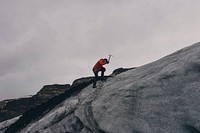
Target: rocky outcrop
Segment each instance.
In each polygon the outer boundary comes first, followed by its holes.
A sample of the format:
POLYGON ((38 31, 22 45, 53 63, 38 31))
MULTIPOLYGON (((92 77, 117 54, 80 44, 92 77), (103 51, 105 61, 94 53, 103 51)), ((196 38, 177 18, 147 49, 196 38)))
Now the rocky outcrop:
POLYGON ((71 85, 60 85, 54 84, 56 85, 47 85, 42 88, 37 94, 31 97, 25 98, 14 99, 6 100, 0 102, 0 122, 9 119, 16 117, 20 115, 21 115, 28 110, 37 106, 48 101, 48 100, 65 92, 70 86, 71 85))
POLYGON ((93 77, 82 77, 84 78, 80 78, 73 81, 72 86, 77 86, 82 84, 83 83, 90 82, 95 78, 93 77))
POLYGON ((116 69, 112 72, 111 76, 115 76, 122 73, 127 71, 130 70, 135 69, 135 67, 131 68, 120 68, 116 69))
MULTIPOLYGON (((77 100, 72 101, 72 106, 71 104, 70 106, 71 102, 70 100, 68 104, 67 102, 67 107, 62 108, 58 107, 60 109, 56 110, 52 110, 57 112, 52 113, 51 110, 60 104, 66 99, 68 99, 73 96, 80 93, 80 91, 89 85, 93 83, 91 80, 90 82, 86 82, 81 84, 72 86, 62 94, 54 97, 47 102, 40 105, 32 109, 25 112, 22 117, 8 128, 5 132, 6 133, 13 133, 17 132, 28 125, 31 122, 36 120, 40 118, 44 115, 50 112, 51 115, 51 116, 44 120, 45 121, 41 120, 41 125, 47 122, 49 123, 48 125, 52 127, 53 126, 57 123, 61 122, 59 121, 64 122, 61 120, 66 118, 63 116, 66 116, 67 118, 65 119, 68 119, 69 114, 70 116, 74 116, 72 113, 76 110, 77 100), (55 120, 58 120, 56 123, 55 120), (60 119, 61 118, 63 119, 60 119)), ((61 130, 60 131, 60 127, 56 127, 60 132, 64 132, 61 130)), ((67 128, 63 125, 66 129, 65 128, 66 132, 68 132, 68 128, 67 128)), ((78 120, 80 120, 76 117, 73 118, 78 120)), ((51 130, 54 131, 55 129, 55 128, 51 130)), ((77 125, 78 127, 81 125, 77 125)), ((69 127, 70 129, 73 127, 69 127)), ((69 125, 71 125, 70 122, 69 125)), ((59 124, 60 126, 62 125, 60 124, 59 124)), ((74 126, 73 129, 74 131, 74 126)), ((36 130, 38 130, 37 128, 36 130)))

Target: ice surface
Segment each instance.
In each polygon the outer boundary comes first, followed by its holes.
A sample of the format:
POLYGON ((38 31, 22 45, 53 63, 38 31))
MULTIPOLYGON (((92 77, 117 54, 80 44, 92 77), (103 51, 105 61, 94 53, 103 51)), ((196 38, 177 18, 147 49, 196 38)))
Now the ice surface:
POLYGON ((102 84, 100 88, 93 89, 91 85, 82 90, 80 93, 71 97, 66 100, 40 119, 29 124, 26 128, 21 131, 23 133, 31 133, 40 132, 47 133, 76 132, 88 133, 94 130, 100 130, 98 132, 116 133, 132 133, 136 132, 141 133, 186 133, 194 131, 200 131, 200 53, 200 42, 191 46, 178 51, 161 59, 146 65, 128 71, 108 79, 107 82, 99 82, 97 83, 102 84), (96 126, 95 129, 91 123, 91 119, 96 126), (87 116, 87 114, 92 114, 91 116, 87 116))
POLYGON ((0 125, 0 133, 3 133, 8 126, 9 126, 18 120, 20 116, 14 118, 1 122, 0 125))

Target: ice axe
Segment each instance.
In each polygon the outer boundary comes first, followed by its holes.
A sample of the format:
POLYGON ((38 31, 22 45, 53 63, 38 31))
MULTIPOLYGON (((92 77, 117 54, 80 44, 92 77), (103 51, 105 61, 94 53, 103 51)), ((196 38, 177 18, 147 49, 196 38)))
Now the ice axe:
POLYGON ((108 56, 109 56, 108 61, 109 63, 112 56, 113 58, 113 55, 109 54, 108 56))

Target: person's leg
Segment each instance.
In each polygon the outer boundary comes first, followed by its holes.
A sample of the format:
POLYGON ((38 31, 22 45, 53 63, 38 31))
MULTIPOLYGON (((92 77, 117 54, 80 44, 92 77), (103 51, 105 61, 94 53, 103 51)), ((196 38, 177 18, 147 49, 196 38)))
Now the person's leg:
POLYGON ((97 70, 95 71, 94 72, 96 82, 99 78, 98 74, 99 72, 99 70, 97 70))
POLYGON ((104 67, 102 67, 101 72, 101 80, 105 80, 104 73, 106 70, 104 67))
POLYGON ((93 87, 94 88, 96 88, 96 82, 98 79, 98 72, 100 71, 93 71, 95 76, 94 78, 93 87))

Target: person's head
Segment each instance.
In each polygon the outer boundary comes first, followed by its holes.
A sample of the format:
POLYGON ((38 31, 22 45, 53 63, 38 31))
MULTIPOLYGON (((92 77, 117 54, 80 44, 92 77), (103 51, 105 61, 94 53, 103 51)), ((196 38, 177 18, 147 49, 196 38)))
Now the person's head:
POLYGON ((104 58, 104 60, 107 62, 105 63, 109 63, 107 59, 108 58, 104 58))

